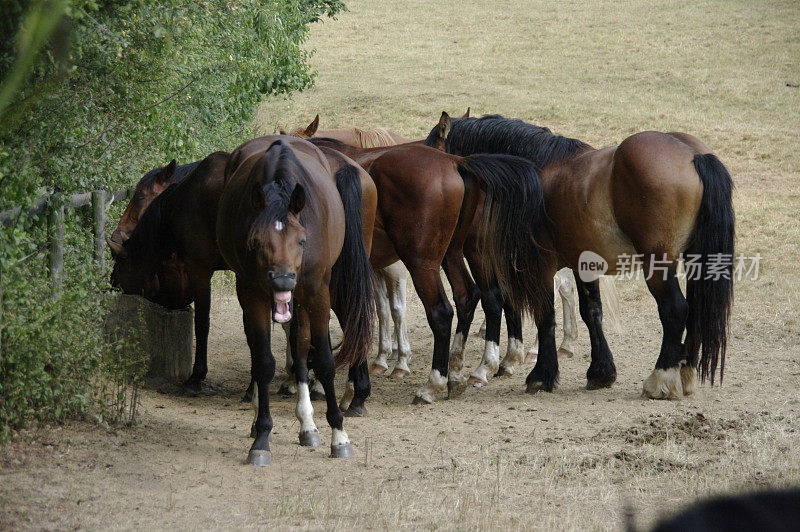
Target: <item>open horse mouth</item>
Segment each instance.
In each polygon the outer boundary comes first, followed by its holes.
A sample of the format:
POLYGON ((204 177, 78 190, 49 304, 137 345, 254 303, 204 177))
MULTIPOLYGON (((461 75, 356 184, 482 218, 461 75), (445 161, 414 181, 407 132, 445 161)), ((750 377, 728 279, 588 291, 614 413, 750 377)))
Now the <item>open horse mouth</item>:
POLYGON ((291 320, 292 316, 292 291, 280 291, 273 293, 273 320, 278 323, 285 323, 291 320))

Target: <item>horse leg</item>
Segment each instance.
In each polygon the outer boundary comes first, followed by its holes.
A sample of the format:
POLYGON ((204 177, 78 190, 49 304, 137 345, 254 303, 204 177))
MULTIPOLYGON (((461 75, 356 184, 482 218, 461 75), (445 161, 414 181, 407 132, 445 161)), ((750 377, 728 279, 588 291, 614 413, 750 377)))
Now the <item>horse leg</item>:
POLYGON ((490 286, 481 286, 481 302, 486 318, 486 328, 484 352, 480 364, 470 375, 468 382, 474 386, 480 387, 488 384, 488 377, 495 374, 499 368, 499 342, 503 305, 503 295, 501 289, 493 282, 490 286))
POLYGON ((297 399, 295 413, 296 417, 300 423, 299 441, 301 446, 316 447, 320 445, 320 437, 319 432, 313 420, 314 411, 310 396, 308 370, 308 358, 310 347, 309 320, 307 311, 296 304, 294 318, 290 323, 290 340, 294 355, 293 372, 297 385, 297 399))
POLYGON ((508 339, 507 352, 500 364, 499 368, 495 376, 513 375, 515 372, 515 366, 524 362, 524 346, 522 338, 522 317, 512 306, 508 297, 504 297, 503 304, 503 309, 506 318, 508 339))
POLYGON ((555 275, 555 281, 562 304, 563 328, 563 336, 562 341, 558 349, 558 356, 569 358, 574 356, 575 349, 574 345, 577 340, 578 336, 575 302, 575 280, 574 276, 570 270, 565 269, 555 275))
POLYGON ((654 371, 648 376, 643 385, 643 397, 658 399, 678 399, 683 393, 683 383, 681 377, 681 369, 688 365, 688 357, 686 347, 682 342, 683 333, 686 327, 688 312, 688 304, 680 289, 674 263, 667 270, 664 276, 653 273, 647 281, 648 288, 658 304, 659 317, 662 323, 663 333, 661 349, 654 371))
POLYGON ((349 369, 348 376, 347 386, 339 405, 340 410, 344 412, 344 416, 349 417, 361 417, 365 416, 367 412, 364 405, 371 392, 371 385, 368 366, 366 360, 356 365, 351 365, 349 369))
POLYGON ((408 363, 411 355, 411 350, 408 338, 406 321, 407 307, 407 285, 405 268, 399 262, 385 269, 390 308, 394 325, 396 346, 393 343, 393 355, 396 351, 398 360, 393 371, 390 376, 394 378, 403 378, 411 373, 408 363))
POLYGON ((286 355, 285 366, 286 374, 278 389, 278 394, 287 396, 291 396, 297 393, 297 387, 293 371, 293 362, 292 349, 290 335, 290 324, 286 323, 282 325, 286 338, 286 355))
POLYGON ((471 373, 468 382, 478 387, 488 384, 488 376, 496 373, 499 368, 499 342, 503 305, 503 295, 501 289, 483 272, 482 257, 480 251, 475 245, 474 240, 470 239, 465 242, 464 255, 475 278, 480 294, 480 301, 485 314, 484 351, 480 365, 471 373))
POLYGON ((463 367, 465 345, 480 295, 478 288, 466 268, 462 250, 449 248, 445 256, 443 266, 451 286, 456 309, 457 323, 456 330, 449 353, 448 380, 448 390, 450 398, 463 392, 466 384, 466 379, 460 375, 463 367))
POLYGON ((612 355, 604 335, 602 327, 602 307, 598 280, 586 283, 579 279, 576 280, 578 290, 580 314, 589 331, 591 347, 591 362, 587 372, 587 389, 592 390, 611 386, 615 382, 617 374, 612 355))
POLYGON ((552 393, 558 382, 558 363, 555 339, 555 318, 554 293, 551 288, 549 292, 549 297, 545 296, 545 306, 542 310, 541 316, 537 319, 538 343, 538 354, 536 364, 526 378, 526 393, 536 393, 541 390, 552 393))
POLYGON ((323 302, 319 302, 309 313, 311 341, 315 348, 312 363, 316 377, 321 383, 325 391, 327 409, 326 418, 332 430, 331 449, 331 457, 338 458, 347 457, 353 455, 353 449, 348 436, 343 427, 343 415, 336 401, 336 396, 334 384, 335 366, 329 339, 328 324, 330 312, 329 307, 325 310, 323 302))
MULTIPOLYGON (((684 395, 691 395, 694 393, 701 343, 699 336, 699 331, 697 327, 690 325, 699 323, 695 315, 690 305, 687 317, 687 329, 685 343, 685 347, 687 355, 687 364, 680 369, 683 391, 684 395)), ((696 289, 696 284, 689 282, 686 287, 687 293, 687 303, 691 298, 692 291, 696 289)))
POLYGON ((377 356, 373 361, 369 370, 372 375, 382 375, 388 368, 388 364, 387 360, 391 353, 392 345, 391 330, 388 325, 391 319, 391 315, 387 284, 384 270, 375 270, 375 297, 377 314, 379 327, 379 351, 377 356))
POLYGON ((256 386, 257 402, 257 411, 254 423, 254 441, 248 454, 247 463, 259 466, 264 466, 270 463, 270 451, 269 440, 273 425, 269 410, 269 386, 274 375, 275 367, 275 361, 270 348, 270 333, 268 323, 268 304, 256 295, 252 289, 246 289, 237 282, 237 293, 243 312, 243 319, 244 329, 251 355, 251 373, 256 386))
POLYGON ((430 404, 434 402, 436 393, 445 390, 447 383, 449 342, 454 312, 447 298, 439 273, 439 268, 426 268, 422 266, 413 265, 409 270, 416 290, 426 310, 426 315, 434 337, 434 349, 432 361, 432 369, 427 383, 416 391, 412 404, 430 404))
POLYGON ((185 385, 189 390, 196 393, 202 390, 202 382, 206 377, 208 369, 207 362, 207 355, 208 337, 210 325, 211 281, 211 274, 204 274, 191 272, 190 277, 194 294, 194 315, 195 337, 195 358, 192 373, 185 385))

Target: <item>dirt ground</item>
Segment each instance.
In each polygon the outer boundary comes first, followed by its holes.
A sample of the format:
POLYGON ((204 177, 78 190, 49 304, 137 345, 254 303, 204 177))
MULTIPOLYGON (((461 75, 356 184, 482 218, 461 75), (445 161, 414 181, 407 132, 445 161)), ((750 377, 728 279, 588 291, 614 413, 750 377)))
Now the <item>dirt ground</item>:
MULTIPOLYGON (((618 281, 623 331, 606 333, 618 368, 618 382, 609 390, 585 391, 589 336, 581 322, 577 356, 561 361, 561 382, 554 394, 525 395, 524 379, 531 366, 449 401, 442 397, 431 406, 411 406, 414 391, 427 379, 433 342, 419 301, 409 286, 409 334, 413 351, 412 374, 403 381, 375 377, 367 417, 344 420, 357 454, 348 460, 328 459, 330 436, 321 402, 314 403, 323 446, 313 449, 299 447, 293 399, 275 396, 271 404, 275 425, 271 466, 261 469, 245 465, 252 413, 240 399, 249 379, 249 361, 238 304, 224 282, 214 295, 209 353, 209 392, 197 397, 148 389, 143 393, 138 426, 114 430, 78 423, 22 434, 0 455, 0 529, 138 529, 345 528, 609 530, 622 528, 628 509, 640 527, 708 494, 800 484, 800 289, 796 266, 800 261, 800 156, 797 19, 800 7, 792 2, 735 3, 711 1, 659 4, 638 0, 619 3, 521 2, 403 1, 388 9, 385 3, 351 0, 339 20, 315 26, 310 42, 319 76, 315 88, 291 99, 265 102, 256 120, 256 132, 271 132, 276 125, 294 126, 322 113, 322 127, 385 126, 416 137, 428 132, 443 108, 455 115, 471 104, 474 113, 502 112, 605 147, 643 129, 691 131, 715 149, 736 180, 738 252, 762 256, 759 280, 737 282, 724 385, 700 387, 695 395, 677 402, 640 400, 641 386, 657 359, 661 335, 655 304, 641 281, 618 281)), ((482 341, 472 335, 467 343, 466 367, 474 369, 482 352, 482 341)), ((276 333, 273 348, 281 361, 285 339, 276 333)))
MULTIPOLYGON (((586 330, 581 330, 579 355, 562 361, 561 386, 554 394, 524 395, 524 377, 530 366, 512 377, 492 380, 486 389, 472 388, 455 400, 442 400, 430 406, 411 406, 413 392, 426 378, 432 343, 419 299, 409 292, 409 333, 414 352, 412 375, 401 381, 375 377, 367 417, 344 421, 357 454, 348 460, 328 459, 330 432, 324 421, 324 403, 314 403, 324 445, 315 449, 299 447, 293 398, 274 396, 272 405, 275 422, 272 465, 261 470, 244 464, 252 415, 249 405, 238 402, 250 375, 248 355, 235 296, 215 296, 210 343, 209 391, 200 397, 145 391, 138 427, 111 431, 83 424, 54 428, 18 442, 6 452, 0 477, 0 518, 4 528, 292 528, 406 527, 428 529, 489 527, 603 529, 620 528, 627 506, 641 525, 706 493, 800 483, 800 436, 798 432, 800 361, 796 347, 749 334, 743 327, 734 327, 728 371, 723 387, 701 387, 694 397, 676 402, 640 400, 641 383, 655 360, 660 338, 655 307, 643 289, 632 282, 620 285, 624 334, 608 333, 619 371, 618 383, 610 390, 584 391, 588 349, 586 330)), ((469 363, 474 366, 481 356, 482 340, 472 336, 467 345, 469 363)), ((284 339, 276 334, 275 351, 282 354, 284 339)))

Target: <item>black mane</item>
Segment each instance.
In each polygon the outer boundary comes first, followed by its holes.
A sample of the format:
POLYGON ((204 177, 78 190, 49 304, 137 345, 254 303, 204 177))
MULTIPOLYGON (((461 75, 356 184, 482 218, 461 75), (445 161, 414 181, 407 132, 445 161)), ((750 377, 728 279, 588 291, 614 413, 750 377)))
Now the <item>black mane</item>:
POLYGON ((262 184, 266 199, 266 207, 259 217, 268 223, 279 221, 285 222, 288 214, 289 204, 292 192, 296 184, 305 181, 307 177, 306 171, 290 147, 280 140, 272 144, 254 167, 253 172, 265 171, 271 157, 269 153, 278 143, 280 151, 272 174, 272 180, 262 184))
MULTIPOLYGON (((198 167, 202 160, 176 166, 174 172, 169 181, 171 183, 177 183, 181 181, 198 167)), ((157 176, 163 171, 166 166, 161 166, 148 171, 139 182, 136 188, 137 191, 151 187, 154 183, 157 176)))
MULTIPOLYGON (((446 152, 463 156, 479 153, 500 153, 520 156, 533 162, 539 170, 547 166, 570 158, 585 149, 592 149, 589 145, 579 140, 553 134, 548 128, 530 124, 518 119, 511 119, 496 114, 475 118, 465 118, 451 119, 451 129, 446 141, 446 152)), ((432 146, 436 133, 436 126, 426 140, 427 145, 432 146)))
POLYGON ((179 183, 171 183, 162 193, 155 197, 140 218, 138 223, 128 239, 123 243, 123 247, 131 257, 146 257, 158 260, 166 258, 174 249, 174 243, 170 231, 163 230, 162 222, 169 207, 169 201, 179 187, 179 183))

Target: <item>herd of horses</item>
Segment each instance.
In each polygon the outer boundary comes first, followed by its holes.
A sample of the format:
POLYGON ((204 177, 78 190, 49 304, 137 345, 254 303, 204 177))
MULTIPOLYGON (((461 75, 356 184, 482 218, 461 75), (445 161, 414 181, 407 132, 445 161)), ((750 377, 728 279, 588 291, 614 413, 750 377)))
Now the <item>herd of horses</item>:
MULTIPOLYGON (((527 392, 553 391, 559 381, 558 356, 572 351, 571 342, 555 347, 555 290, 565 298, 565 325, 571 318, 573 281, 577 288, 579 313, 590 333, 591 361, 586 376, 589 390, 612 386, 618 374, 604 333, 600 283, 566 273, 578 270, 580 254, 588 250, 604 258, 612 275, 621 255, 642 255, 644 269, 664 274, 647 276, 647 286, 656 302, 663 329, 662 345, 653 372, 644 380, 643 397, 669 400, 694 393, 696 373, 713 384, 718 364, 722 379, 732 295, 732 265, 712 276, 700 273, 687 280, 685 298, 678 281, 679 263, 685 252, 705 258, 734 252, 733 180, 708 146, 686 133, 642 132, 601 150, 523 121, 495 115, 465 116, 452 120, 445 112, 425 139, 408 139, 387 130, 318 130, 319 116, 308 127, 247 141, 230 153, 218 151, 195 163, 156 168, 142 178, 109 241, 114 261, 111 284, 172 309, 195 304, 196 355, 187 388, 199 390, 206 375, 212 274, 220 270, 233 270, 251 359, 251 394, 257 407, 248 462, 265 466, 270 460, 269 389, 277 366, 270 346, 271 322, 281 323, 287 335, 287 380, 281 388, 296 393, 300 445, 319 446, 321 437, 313 419, 312 394, 325 394, 333 457, 351 456, 353 449, 342 422, 345 415, 364 415, 372 376, 386 372, 393 350, 397 355, 392 377, 408 376, 410 351, 405 324, 406 269, 423 306, 434 338, 431 370, 427 382, 416 391, 413 403, 432 403, 441 392, 453 397, 470 385, 485 386, 493 375, 512 374, 526 357, 522 341, 522 316, 531 315, 537 326, 539 344, 526 355, 537 362, 526 378, 527 392), (479 301, 486 315, 484 357, 468 377, 462 374, 465 344, 479 301), (334 370, 349 365, 347 389, 340 404, 336 401, 334 370), (331 309, 339 320, 343 335, 335 357, 329 331, 331 309), (376 314, 379 320, 379 353, 371 365, 367 362, 376 314), (509 339, 506 356, 500 361, 500 325, 505 312, 509 339), (443 269, 452 289, 455 314, 440 276, 443 269), (310 367, 321 390, 308 385, 310 367), (451 343, 453 315, 458 319, 451 343)), ((574 338, 574 324, 565 328, 565 340, 574 338)))

